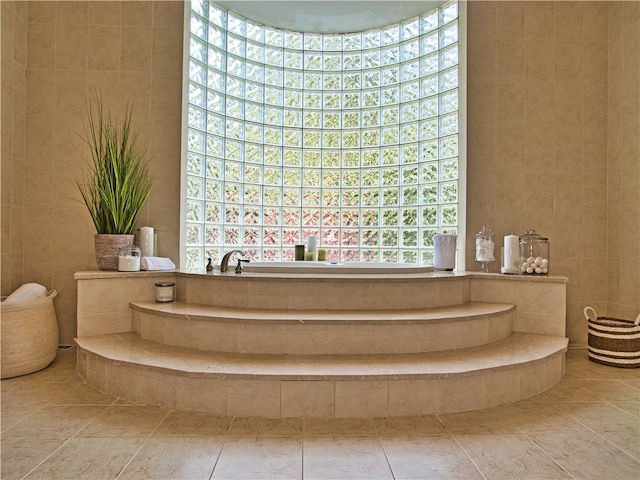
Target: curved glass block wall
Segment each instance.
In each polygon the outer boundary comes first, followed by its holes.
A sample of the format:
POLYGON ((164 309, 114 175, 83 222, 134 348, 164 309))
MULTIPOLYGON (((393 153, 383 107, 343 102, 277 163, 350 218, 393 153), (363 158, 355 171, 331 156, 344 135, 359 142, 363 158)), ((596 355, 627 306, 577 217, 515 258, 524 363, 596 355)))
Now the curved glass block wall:
POLYGON ((304 243, 309 235, 316 235, 331 261, 364 261, 432 264, 434 233, 457 233, 460 221, 461 159, 459 152, 459 23, 457 2, 448 2, 439 8, 402 23, 359 33, 331 34, 300 33, 263 26, 203 0, 191 2, 189 41, 186 150, 183 180, 183 250, 186 269, 201 270, 210 256, 216 264, 229 249, 242 248, 253 261, 294 260, 294 245, 304 243))

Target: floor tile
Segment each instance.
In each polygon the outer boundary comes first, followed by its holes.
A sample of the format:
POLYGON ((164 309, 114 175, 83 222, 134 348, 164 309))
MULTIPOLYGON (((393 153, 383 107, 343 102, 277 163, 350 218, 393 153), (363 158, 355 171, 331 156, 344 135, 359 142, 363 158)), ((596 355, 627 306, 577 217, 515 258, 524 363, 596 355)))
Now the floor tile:
POLYGON ((168 412, 157 407, 143 406, 111 406, 106 408, 89 424, 77 435, 81 437, 148 437, 153 433, 167 415, 168 412))
POLYGON ((69 439, 65 438, 43 438, 21 437, 2 437, 2 444, 0 462, 1 467, 0 476, 3 480, 21 479, 37 466, 63 444, 69 439))
POLYGON ((437 415, 426 415, 424 416, 390 417, 386 418, 375 418, 374 421, 377 431, 380 436, 396 436, 400 435, 411 436, 434 435, 445 434, 445 428, 437 415))
POLYGON ((299 418, 265 418, 243 417, 235 417, 229 429, 229 435, 252 436, 285 436, 292 437, 302 435, 303 425, 303 419, 299 418))
POLYGON ((302 453, 301 438, 275 437, 234 437, 227 438, 220 454, 218 462, 214 468, 212 480, 230 479, 245 480, 260 479, 284 479, 288 480, 301 478, 302 470, 302 453))
POLYGON ((90 406, 45 406, 26 418, 12 426, 2 433, 3 439, 10 437, 49 438, 69 438, 79 432, 102 412, 106 407, 90 406))
POLYGON ((118 478, 118 480, 135 480, 146 479, 163 480, 167 479, 184 480, 208 480, 216 463, 224 441, 224 437, 201 437, 161 438, 150 438, 137 453, 118 478))
POLYGON ((367 437, 331 437, 327 436, 311 437, 304 437, 304 479, 311 479, 341 480, 354 479, 362 480, 367 479, 392 479, 393 476, 387 461, 381 444, 377 438, 367 437))
POLYGON ((170 412, 155 431, 152 436, 156 437, 179 436, 211 436, 224 435, 228 432, 230 424, 232 423, 232 418, 203 413, 185 412, 170 412))

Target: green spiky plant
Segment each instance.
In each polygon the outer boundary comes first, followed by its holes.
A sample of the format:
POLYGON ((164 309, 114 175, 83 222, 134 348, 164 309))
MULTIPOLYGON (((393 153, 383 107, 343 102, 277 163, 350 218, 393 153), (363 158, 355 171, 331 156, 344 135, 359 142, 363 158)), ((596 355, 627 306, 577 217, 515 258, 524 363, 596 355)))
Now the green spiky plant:
POLYGON ((137 133, 132 131, 131 120, 134 106, 128 102, 121 122, 114 120, 109 112, 105 111, 101 96, 94 93, 93 102, 87 101, 87 111, 88 119, 85 129, 84 139, 90 148, 91 158, 81 178, 75 179, 84 203, 88 209, 98 234, 132 234, 142 210, 149 196, 152 186, 152 181, 146 162, 147 150, 137 133))

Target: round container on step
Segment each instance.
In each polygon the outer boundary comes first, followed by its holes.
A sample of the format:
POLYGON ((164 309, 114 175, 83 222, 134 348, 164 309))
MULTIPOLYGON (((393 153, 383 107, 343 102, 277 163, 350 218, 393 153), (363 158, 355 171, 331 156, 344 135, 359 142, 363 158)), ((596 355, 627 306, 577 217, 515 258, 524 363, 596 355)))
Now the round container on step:
POLYGON ((519 243, 520 257, 522 273, 532 275, 547 275, 549 272, 549 245, 548 238, 543 237, 532 230, 528 230, 525 235, 520 236, 519 243))
POLYGON ((156 302, 162 302, 160 303, 170 302, 174 301, 174 294, 175 282, 155 282, 156 302))

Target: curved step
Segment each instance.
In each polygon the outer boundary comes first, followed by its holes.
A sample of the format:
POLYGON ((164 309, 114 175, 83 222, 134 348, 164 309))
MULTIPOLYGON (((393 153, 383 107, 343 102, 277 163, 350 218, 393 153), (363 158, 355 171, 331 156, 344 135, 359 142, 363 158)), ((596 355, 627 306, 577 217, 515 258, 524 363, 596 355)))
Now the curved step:
POLYGON ((399 310, 350 310, 346 311, 263 309, 237 308, 174 302, 170 303, 132 302, 133 328, 142 338, 173 346, 180 346, 202 350, 235 353, 281 354, 371 354, 420 353, 472 347, 506 338, 512 331, 514 305, 482 302, 469 302, 456 306, 399 310))
POLYGON ((78 338, 78 370, 89 383, 102 391, 134 401, 183 410, 194 410, 229 415, 272 416, 385 416, 451 412, 484 408, 520 400, 548 389, 560 380, 568 339, 561 337, 515 333, 504 339, 486 345, 459 350, 424 354, 364 355, 257 355, 208 352, 180 347, 173 347, 142 339, 131 333, 78 338))

